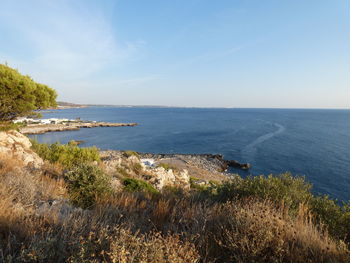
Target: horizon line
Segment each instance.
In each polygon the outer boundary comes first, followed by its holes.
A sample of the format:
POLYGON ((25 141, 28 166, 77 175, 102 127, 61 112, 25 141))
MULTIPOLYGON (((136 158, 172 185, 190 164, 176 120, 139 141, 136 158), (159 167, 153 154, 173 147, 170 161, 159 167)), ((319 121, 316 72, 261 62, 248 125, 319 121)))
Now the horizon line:
MULTIPOLYGON (((224 107, 206 106, 208 107, 202 106, 182 106, 170 105, 172 106, 166 105, 146 105, 124 104, 102 104, 88 103, 84 104, 76 103, 69 103, 78 106, 98 106, 123 107, 143 107, 164 108, 187 108, 208 109, 285 109, 306 110, 350 110, 350 107, 346 108, 330 108, 314 107, 316 108, 292 107, 233 107, 235 106, 229 107, 224 107)), ((58 103, 61 102, 60 100, 58 103)))

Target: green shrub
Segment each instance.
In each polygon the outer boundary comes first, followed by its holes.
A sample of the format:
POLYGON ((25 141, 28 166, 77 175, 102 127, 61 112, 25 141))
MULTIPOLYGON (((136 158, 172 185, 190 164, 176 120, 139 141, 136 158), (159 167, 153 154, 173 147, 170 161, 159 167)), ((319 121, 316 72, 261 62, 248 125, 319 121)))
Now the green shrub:
POLYGON ((178 168, 173 165, 166 163, 160 163, 156 166, 161 167, 168 171, 168 170, 172 169, 174 171, 178 170, 176 169, 178 168))
POLYGON ((256 197, 263 199, 268 199, 280 203, 282 202, 293 210, 297 209, 301 203, 308 203, 312 196, 311 191, 311 184, 307 183, 304 177, 293 177, 290 173, 286 173, 276 176, 270 175, 266 177, 264 176, 250 176, 244 179, 238 176, 237 176, 232 180, 223 184, 217 188, 217 198, 222 201, 224 201, 235 198, 256 197))
POLYGON ((202 185, 198 183, 201 181, 201 180, 195 177, 192 177, 191 175, 190 180, 190 187, 191 189, 195 189, 200 191, 204 191, 209 187, 206 185, 202 185))
POLYGON ((293 177, 291 174, 287 173, 276 176, 270 175, 266 177, 262 176, 251 176, 244 178, 237 176, 232 180, 221 185, 215 187, 215 191, 212 192, 211 196, 220 201, 225 201, 235 199, 257 197, 263 199, 268 199, 272 201, 277 205, 282 203, 289 208, 290 213, 295 215, 300 205, 304 204, 308 205, 310 211, 314 217, 317 224, 321 224, 326 227, 330 234, 335 238, 344 240, 350 242, 350 204, 339 205, 337 201, 329 198, 328 196, 316 196, 311 193, 311 184, 307 183, 304 177, 293 177))
POLYGON ((314 196, 310 203, 310 209, 313 215, 316 217, 317 223, 321 223, 325 225, 332 236, 341 239, 346 240, 348 243, 350 240, 350 208, 349 204, 339 205, 336 200, 331 199, 325 195, 323 196, 314 196))
POLYGON ((128 158, 132 156, 136 156, 138 159, 140 157, 138 153, 137 152, 128 150, 128 151, 123 152, 123 155, 128 158))
POLYGON ((75 205, 84 208, 88 208, 95 204, 96 198, 100 198, 107 194, 111 193, 111 178, 103 173, 101 169, 96 166, 86 164, 82 164, 75 167, 70 171, 66 175, 66 180, 68 184, 68 192, 71 202, 75 205))
POLYGON ((152 194, 158 194, 159 192, 150 184, 142 180, 140 180, 132 178, 125 178, 123 182, 125 190, 133 192, 144 192, 152 194))
POLYGON ((32 148, 40 157, 53 163, 58 163, 62 164, 65 168, 69 169, 77 165, 84 163, 90 163, 96 161, 100 161, 99 153, 97 148, 95 147, 81 148, 77 146, 71 142, 66 145, 58 144, 60 143, 48 144, 41 144, 33 140, 32 143, 32 148))
POLYGON ((19 130, 20 126, 21 127, 25 125, 23 124, 18 123, 18 124, 11 122, 0 122, 0 132, 3 131, 15 130, 19 130))

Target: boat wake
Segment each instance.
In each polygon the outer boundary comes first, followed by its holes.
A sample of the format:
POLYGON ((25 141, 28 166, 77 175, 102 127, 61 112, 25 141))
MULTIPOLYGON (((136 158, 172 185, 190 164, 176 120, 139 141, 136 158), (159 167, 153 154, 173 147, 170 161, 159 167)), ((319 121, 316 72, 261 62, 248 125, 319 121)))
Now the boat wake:
POLYGON ((244 160, 251 163, 254 162, 255 154, 256 156, 257 146, 260 144, 268 140, 281 133, 285 131, 285 127, 277 123, 274 123, 274 126, 278 127, 276 131, 265 134, 259 137, 255 140, 243 148, 241 152, 243 160, 244 160))

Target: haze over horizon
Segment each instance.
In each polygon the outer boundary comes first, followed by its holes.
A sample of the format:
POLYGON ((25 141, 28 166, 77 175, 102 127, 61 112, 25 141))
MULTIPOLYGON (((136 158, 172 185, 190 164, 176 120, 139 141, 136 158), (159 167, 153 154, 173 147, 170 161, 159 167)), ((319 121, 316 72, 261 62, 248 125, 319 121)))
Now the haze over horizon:
POLYGON ((221 1, 197 0, 163 1, 159 0, 141 1, 101 1, 67 0, 47 1, 43 0, 23 1, 0 0, 0 63, 5 63, 57 90, 60 101, 89 104, 138 105, 154 105, 200 107, 269 108, 350 108, 350 2, 345 0, 294 0, 279 1, 275 0, 259 1, 225 0, 221 1))

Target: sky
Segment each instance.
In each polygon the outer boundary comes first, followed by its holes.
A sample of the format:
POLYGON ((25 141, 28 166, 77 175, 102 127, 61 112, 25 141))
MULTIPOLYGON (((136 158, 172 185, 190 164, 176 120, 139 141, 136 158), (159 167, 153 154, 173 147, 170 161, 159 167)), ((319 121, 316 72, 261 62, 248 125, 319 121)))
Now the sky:
POLYGON ((0 0, 0 63, 5 63, 32 77, 35 81, 47 84, 58 92, 59 100, 77 103, 127 105, 153 105, 199 107, 286 108, 350 108, 350 0, 344 0, 102 0, 0 0))

